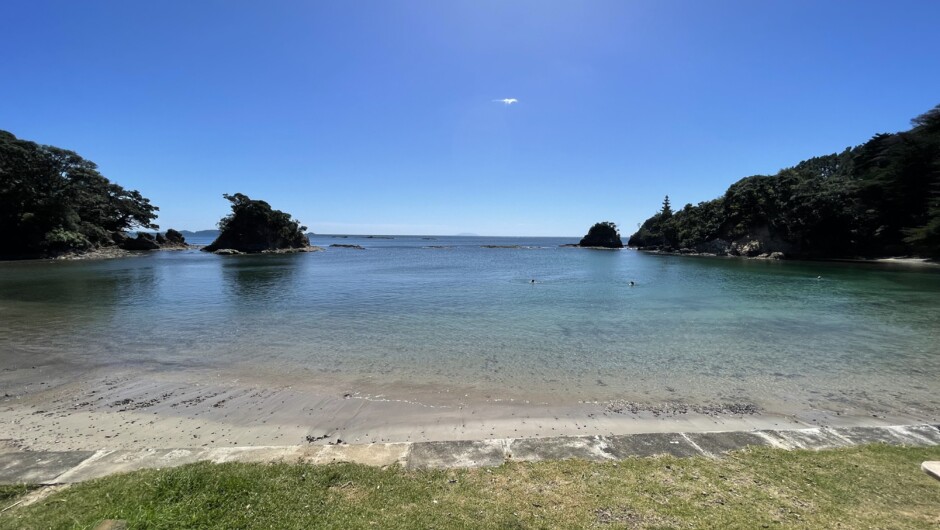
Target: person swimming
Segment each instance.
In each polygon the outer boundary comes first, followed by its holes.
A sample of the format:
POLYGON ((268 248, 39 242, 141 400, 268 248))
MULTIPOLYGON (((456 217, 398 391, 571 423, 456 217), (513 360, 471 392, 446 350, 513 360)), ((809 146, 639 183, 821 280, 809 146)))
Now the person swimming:
POLYGON ((629 284, 631 287, 636 285, 634 281, 630 281, 629 284))
POLYGON ((531 279, 530 282, 531 284, 535 284, 536 282, 536 280, 535 279, 531 279))

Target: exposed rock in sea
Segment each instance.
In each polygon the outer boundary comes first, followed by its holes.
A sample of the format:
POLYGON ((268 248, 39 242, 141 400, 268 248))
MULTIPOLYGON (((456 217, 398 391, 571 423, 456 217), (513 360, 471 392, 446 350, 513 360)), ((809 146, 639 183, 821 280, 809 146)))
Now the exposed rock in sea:
POLYGON ((755 257, 759 255, 763 252, 763 246, 761 241, 755 239, 753 240, 747 240, 733 243, 729 254, 748 257, 755 257))
POLYGON ((231 202, 232 213, 221 220, 219 224, 221 232, 214 242, 202 249, 211 252, 223 249, 231 249, 247 253, 260 253, 283 249, 302 249, 310 246, 309 239, 304 233, 307 227, 302 226, 287 213, 274 209, 265 201, 251 199, 243 194, 238 193, 231 195, 225 194, 224 197, 231 202))
POLYGON ((158 234, 157 239, 159 243, 162 237, 161 248, 188 248, 189 246, 186 242, 182 233, 173 229, 168 229, 165 235, 158 234))
POLYGON ((124 232, 116 231, 111 234, 112 242, 120 248, 128 239, 128 235, 124 232))
POLYGON ((720 239, 715 239, 701 243, 695 246, 695 250, 699 253, 708 254, 712 254, 720 256, 728 255, 731 244, 728 240, 720 239))
POLYGON ((237 250, 228 248, 224 248, 222 249, 218 249, 211 252, 218 255, 239 255, 244 253, 237 250))
POLYGON ((135 250, 139 251, 144 250, 155 250, 161 247, 160 246, 153 235, 139 231, 136 238, 126 238, 121 245, 121 248, 125 250, 135 250))
POLYGON ((361 250, 365 250, 365 248, 359 245, 351 244, 331 244, 330 247, 343 248, 347 248, 361 250))
POLYGON ((623 244, 619 232, 615 223, 611 222, 601 222, 595 224, 590 228, 588 233, 579 243, 579 247, 617 248, 623 248, 623 244))

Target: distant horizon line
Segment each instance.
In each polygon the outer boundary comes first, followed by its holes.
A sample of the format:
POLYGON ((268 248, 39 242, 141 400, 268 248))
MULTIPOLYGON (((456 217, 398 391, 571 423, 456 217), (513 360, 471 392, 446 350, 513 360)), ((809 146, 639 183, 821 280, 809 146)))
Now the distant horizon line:
MULTIPOLYGON (((521 237, 538 238, 575 238, 579 239, 584 236, 577 236, 573 235, 569 236, 561 235, 547 236, 525 235, 488 235, 472 233, 446 234, 396 234, 364 233, 360 234, 346 233, 327 233, 305 232, 305 235, 324 236, 366 237, 475 237, 502 238, 517 238, 521 237)), ((189 233, 194 234, 208 232, 219 232, 220 230, 216 228, 214 229, 191 230, 189 229, 175 229, 182 233, 189 233)), ((165 233, 166 230, 129 230, 134 233, 143 232, 155 234, 160 233, 165 233)))

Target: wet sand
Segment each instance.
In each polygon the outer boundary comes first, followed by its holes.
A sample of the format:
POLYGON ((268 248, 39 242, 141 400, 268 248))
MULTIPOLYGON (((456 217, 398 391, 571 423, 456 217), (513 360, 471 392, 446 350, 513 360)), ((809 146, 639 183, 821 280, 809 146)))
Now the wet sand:
POLYGON ((719 403, 647 402, 624 399, 593 402, 551 403, 514 400, 489 400, 461 394, 459 390, 400 388, 367 381, 286 381, 238 371, 196 370, 159 370, 144 366, 103 367, 84 369, 67 364, 24 365, 0 371, 0 443, 27 450, 133 449, 147 447, 217 447, 310 444, 346 444, 541 437, 572 435, 615 435, 648 432, 695 432, 725 430, 783 429, 823 426, 884 425, 937 422, 937 414, 895 412, 878 414, 850 407, 824 409, 780 402, 771 408, 752 403, 719 403))

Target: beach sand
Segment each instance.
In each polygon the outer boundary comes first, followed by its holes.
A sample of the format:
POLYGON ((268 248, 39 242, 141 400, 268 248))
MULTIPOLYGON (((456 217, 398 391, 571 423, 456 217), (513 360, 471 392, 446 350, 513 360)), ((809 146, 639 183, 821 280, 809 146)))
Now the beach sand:
POLYGON ((393 442, 627 434, 645 432, 687 432, 800 428, 821 426, 882 425, 938 422, 936 415, 895 413, 873 415, 864 410, 825 410, 798 403, 779 403, 770 408, 747 404, 642 403, 628 399, 602 402, 551 403, 471 398, 454 389, 403 388, 366 381, 343 382, 273 379, 245 372, 189 369, 175 371, 142 366, 101 367, 86 369, 62 363, 33 366, 26 364, 0 371, 0 444, 27 450, 64 450, 206 447, 393 442))

